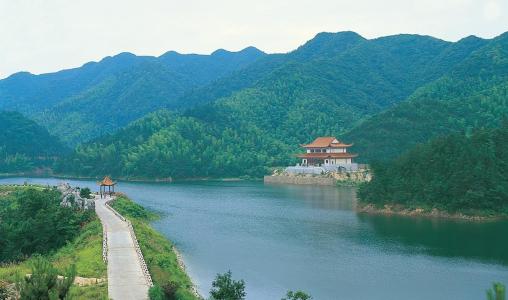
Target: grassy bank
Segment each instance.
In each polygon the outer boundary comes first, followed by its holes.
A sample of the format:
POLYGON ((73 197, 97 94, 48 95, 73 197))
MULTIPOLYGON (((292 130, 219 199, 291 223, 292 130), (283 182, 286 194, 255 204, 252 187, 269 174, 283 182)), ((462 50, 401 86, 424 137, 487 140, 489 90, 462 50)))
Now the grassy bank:
MULTIPOLYGON (((93 217, 90 221, 80 228, 78 234, 61 247, 52 250, 43 254, 43 257, 49 261, 58 271, 58 274, 64 274, 66 269, 72 264, 76 265, 77 276, 89 279, 100 279, 104 280, 107 276, 106 265, 102 260, 102 226, 97 217, 93 217)), ((19 277, 31 273, 31 265, 34 260, 34 255, 9 263, 0 264, 0 281, 4 281, 10 283, 16 282, 19 277)), ((108 299, 107 282, 104 282, 85 286, 72 285, 70 293, 74 299, 108 299)), ((31 189, 36 190, 40 193, 46 193, 43 186, 29 187, 22 187, 0 186, 0 200, 4 205, 15 197, 17 193, 31 189)))
MULTIPOLYGON (((88 278, 107 278, 107 270, 106 265, 102 260, 102 225, 98 219, 94 219, 93 221, 83 227, 82 231, 72 242, 52 253, 45 256, 59 272, 59 274, 64 274, 66 268, 72 264, 76 264, 77 276, 88 278)), ((108 299, 107 282, 84 286, 73 285, 70 292, 74 299, 108 299)), ((8 282, 16 282, 16 276, 31 273, 30 268, 33 257, 18 263, 5 264, 0 266, 0 280, 8 282)))
POLYGON ((112 203, 112 207, 125 217, 131 221, 148 267, 154 283, 160 286, 164 286, 170 283, 174 284, 178 287, 175 294, 177 299, 188 300, 198 299, 192 292, 192 284, 190 279, 183 269, 179 265, 176 253, 174 252, 172 243, 151 227, 148 223, 158 218, 158 215, 148 211, 125 196, 121 195, 112 203))

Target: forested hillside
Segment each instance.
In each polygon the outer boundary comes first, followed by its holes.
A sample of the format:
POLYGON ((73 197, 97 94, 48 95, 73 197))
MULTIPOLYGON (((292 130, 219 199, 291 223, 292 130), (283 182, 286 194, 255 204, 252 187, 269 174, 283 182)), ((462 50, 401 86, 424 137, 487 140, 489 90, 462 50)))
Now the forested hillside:
POLYGON ((508 214, 508 121, 500 129, 491 129, 477 130, 469 137, 463 134, 453 134, 435 139, 428 143, 417 146, 403 155, 385 163, 378 163, 373 165, 374 178, 371 182, 362 186, 358 195, 362 201, 382 206, 386 204, 400 204, 406 207, 436 208, 451 211, 480 210, 495 214, 508 214))
POLYGON ((37 166, 52 164, 52 157, 62 154, 69 150, 60 143, 58 139, 48 133, 47 130, 37 124, 33 121, 26 118, 18 112, 0 112, 0 173, 27 171, 37 166))
POLYGON ((18 73, 0 81, 0 109, 16 110, 26 113, 48 129, 52 134, 57 134, 70 145, 93 138, 109 131, 113 131, 146 114, 161 108, 175 108, 179 98, 186 92, 207 84, 238 69, 245 67, 266 54, 254 48, 250 47, 238 52, 217 51, 210 55, 185 55, 174 52, 169 52, 159 57, 137 56, 130 53, 124 53, 95 62, 88 63, 79 68, 41 75, 34 75, 27 73, 18 73))
POLYGON ((56 168, 59 173, 93 176, 107 173, 118 177, 135 178, 262 176, 272 167, 296 163, 293 154, 299 150, 298 145, 324 135, 340 136, 344 141, 356 143, 354 151, 360 154, 360 162, 387 159, 433 137, 456 131, 469 131, 480 126, 493 126, 507 113, 508 75, 507 33, 489 41, 471 36, 454 43, 420 35, 397 35, 368 40, 353 32, 321 33, 291 53, 265 55, 254 47, 235 53, 219 50, 208 56, 178 54, 170 51, 158 58, 138 57, 126 53, 61 73, 37 76, 19 74, 0 82, 0 93, 6 100, 3 105, 32 103, 30 108, 22 107, 33 114, 39 122, 72 144, 85 140, 91 140, 77 147, 71 155, 58 161, 56 168), (47 97, 51 86, 55 89, 55 98, 38 103, 35 99, 47 97), (76 80, 83 80, 84 90, 75 91, 76 80), (15 86, 29 88, 15 98, 15 86), (28 77, 27 82, 15 77, 28 77), (138 117, 143 117, 123 128, 138 117), (88 77, 78 74, 85 71, 88 77))
MULTIPOLYGON (((204 98, 205 103, 180 113, 161 112, 140 120, 123 130, 79 147, 68 161, 61 161, 58 167, 60 172, 87 176, 106 173, 131 178, 145 178, 229 176, 251 175, 258 176, 265 174, 269 167, 285 165, 295 162, 292 154, 298 151, 298 145, 311 140, 319 135, 340 135, 369 117, 397 105, 422 86, 447 74, 468 59, 470 55, 491 41, 470 37, 453 44, 426 36, 402 35, 366 40, 353 33, 322 34, 288 55, 267 56, 232 75, 231 88, 227 93, 216 84, 227 82, 227 77, 210 85, 207 90, 221 98, 214 100, 204 98), (266 63, 273 67, 270 71, 260 66, 266 63), (336 39, 347 45, 338 48, 336 39)), ((347 142, 362 143, 350 137, 347 142)))
POLYGON ((425 142, 434 137, 454 132, 471 132, 473 128, 495 126, 504 117, 508 115, 508 34, 505 33, 478 50, 439 79, 417 90, 414 94, 410 96, 408 101, 373 117, 344 135, 345 139, 354 141, 356 145, 355 150, 361 153, 364 161, 389 159, 419 143, 425 142))
POLYGON ((225 128, 189 117, 184 117, 164 111, 151 114, 110 136, 102 138, 95 142, 78 146, 73 154, 66 159, 57 162, 56 171, 61 173, 86 176, 95 176, 101 174, 110 174, 117 177, 147 179, 240 176, 244 175, 261 176, 266 173, 268 166, 291 161, 289 146, 254 127, 225 128))

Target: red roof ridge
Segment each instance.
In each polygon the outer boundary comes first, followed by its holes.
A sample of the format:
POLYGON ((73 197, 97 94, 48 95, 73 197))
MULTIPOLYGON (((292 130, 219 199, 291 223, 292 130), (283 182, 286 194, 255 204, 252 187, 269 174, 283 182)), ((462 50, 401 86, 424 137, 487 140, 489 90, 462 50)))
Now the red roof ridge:
POLYGON ((354 144, 347 144, 343 143, 335 137, 329 136, 327 137, 317 137, 314 141, 309 144, 301 144, 301 147, 308 148, 316 148, 335 147, 335 148, 342 147, 349 147, 353 145, 354 144))

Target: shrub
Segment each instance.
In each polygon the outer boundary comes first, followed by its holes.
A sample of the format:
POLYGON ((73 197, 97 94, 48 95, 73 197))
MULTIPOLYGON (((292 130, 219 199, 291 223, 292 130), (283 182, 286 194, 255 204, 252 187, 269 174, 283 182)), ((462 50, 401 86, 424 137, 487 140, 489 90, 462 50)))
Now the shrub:
POLYGON ((294 292, 292 291, 288 291, 285 298, 280 299, 283 300, 311 300, 312 298, 311 296, 306 293, 302 291, 298 291, 294 292))
POLYGON ((17 285, 21 300, 42 300, 65 299, 70 287, 73 283, 76 275, 76 269, 73 264, 66 272, 63 279, 58 279, 57 270, 46 260, 39 256, 34 259, 32 266, 32 272, 31 276, 26 276, 22 279, 18 281, 17 285))
POLYGON ((162 288, 164 295, 166 300, 176 300, 176 293, 179 288, 179 286, 177 283, 173 282, 168 282, 168 283, 163 285, 162 288))
POLYGON ((164 300, 164 292, 162 288, 158 285, 153 285, 149 290, 149 299, 152 300, 164 300))
POLYGON ((210 292, 212 299, 217 300, 244 300, 246 295, 245 290, 245 284, 243 280, 237 281, 233 280, 231 271, 226 272, 228 273, 222 274, 217 274, 216 278, 212 284, 212 288, 210 292))
POLYGON ((80 197, 88 199, 90 199, 91 193, 90 189, 87 187, 80 189, 80 197))
POLYGON ((493 287, 491 289, 487 290, 487 299, 490 300, 505 300, 506 298, 506 288, 503 284, 499 283, 493 283, 493 287))

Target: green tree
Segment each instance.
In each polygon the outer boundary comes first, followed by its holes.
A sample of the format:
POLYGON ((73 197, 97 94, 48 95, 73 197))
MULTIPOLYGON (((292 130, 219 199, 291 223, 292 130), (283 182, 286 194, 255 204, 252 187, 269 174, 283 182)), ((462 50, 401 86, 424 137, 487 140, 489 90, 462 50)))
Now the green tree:
POLYGON ((90 189, 87 187, 80 189, 80 196, 83 198, 90 199, 91 193, 90 189))
POLYGON ((217 274, 216 278, 212 283, 212 288, 210 291, 211 298, 215 300, 244 300, 246 295, 245 290, 245 282, 242 280, 237 281, 232 279, 232 274, 230 270, 226 273, 222 274, 217 274))
POLYGON ((32 263, 31 269, 33 273, 29 276, 25 276, 22 280, 18 280, 17 287, 18 288, 21 300, 48 300, 65 299, 70 288, 74 281, 76 274, 76 269, 73 264, 66 272, 63 279, 58 279, 57 270, 53 267, 49 261, 37 255, 32 263))
POLYGON ((283 297, 281 300, 311 300, 312 298, 311 296, 306 293, 302 291, 299 290, 295 292, 291 291, 288 291, 284 299, 283 297))
POLYGON ((15 261, 34 254, 45 254, 64 245, 78 234, 82 225, 93 217, 94 211, 86 211, 60 206, 61 194, 55 189, 40 190, 29 188, 27 189, 17 190, 1 201, 3 205, 0 208, 0 261, 5 262, 15 261))
POLYGON ((491 289, 487 290, 487 299, 490 300, 505 300, 506 298, 506 288, 503 284, 499 283, 493 283, 493 287, 491 289))

